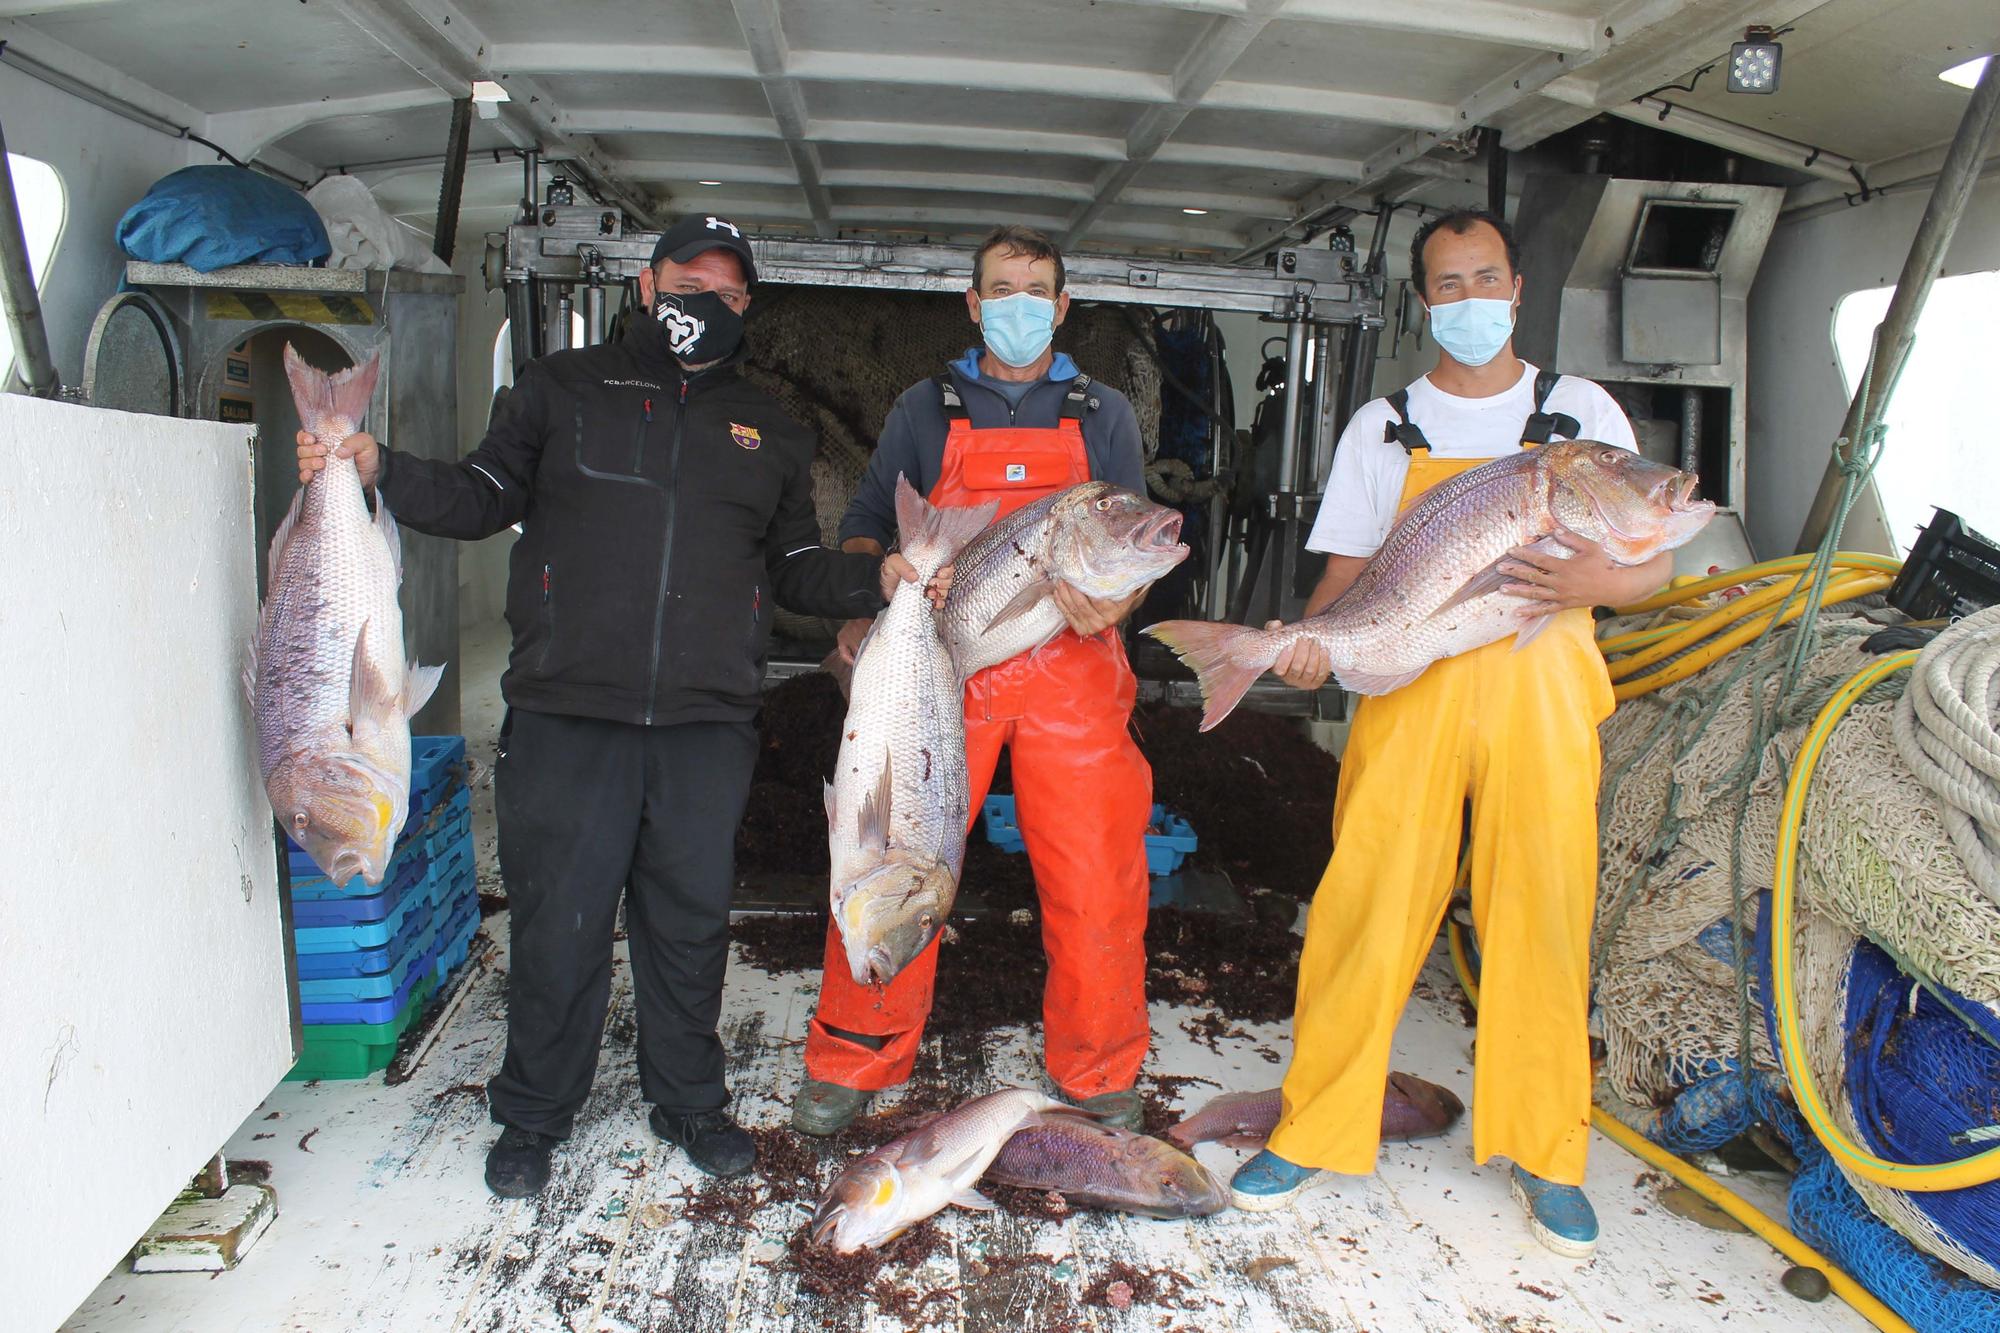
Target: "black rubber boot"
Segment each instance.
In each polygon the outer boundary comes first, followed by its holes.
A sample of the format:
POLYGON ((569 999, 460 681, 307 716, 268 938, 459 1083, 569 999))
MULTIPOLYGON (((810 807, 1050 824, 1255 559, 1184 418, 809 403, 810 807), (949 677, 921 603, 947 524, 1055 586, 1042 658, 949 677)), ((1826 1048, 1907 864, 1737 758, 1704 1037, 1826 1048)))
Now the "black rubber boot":
POLYGON ((559 1139, 507 1125, 488 1153, 485 1166, 485 1180, 492 1194, 504 1198, 526 1198, 538 1195, 547 1184, 551 1174, 551 1153, 559 1139))
POLYGON ((655 1106, 649 1114, 649 1125, 662 1140, 680 1147, 696 1167, 709 1175, 734 1176, 749 1171, 756 1161, 755 1140, 734 1122, 725 1111, 719 1110, 688 1114, 670 1114, 655 1106))

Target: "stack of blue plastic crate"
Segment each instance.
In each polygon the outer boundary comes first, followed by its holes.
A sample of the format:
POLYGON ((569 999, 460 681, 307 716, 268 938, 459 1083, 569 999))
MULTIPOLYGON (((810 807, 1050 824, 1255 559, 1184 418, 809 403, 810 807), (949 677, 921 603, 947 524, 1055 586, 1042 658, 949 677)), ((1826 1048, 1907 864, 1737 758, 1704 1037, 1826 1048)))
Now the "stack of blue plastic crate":
POLYGON ((410 810, 383 883, 372 887, 359 877, 338 888, 297 845, 289 846, 292 908, 305 1050, 287 1078, 359 1078, 388 1064, 398 1039, 448 974, 466 959, 479 922, 463 737, 413 737, 410 810))

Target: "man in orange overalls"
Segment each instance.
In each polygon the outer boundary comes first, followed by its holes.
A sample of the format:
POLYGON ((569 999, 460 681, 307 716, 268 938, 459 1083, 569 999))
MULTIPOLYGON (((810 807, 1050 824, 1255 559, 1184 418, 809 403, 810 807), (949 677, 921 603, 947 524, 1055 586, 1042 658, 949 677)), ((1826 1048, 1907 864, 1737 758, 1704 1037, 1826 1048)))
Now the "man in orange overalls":
MULTIPOLYGON (((1146 593, 1107 602, 1058 583, 1055 594, 1070 627, 1040 651, 982 671, 966 684, 964 710, 971 810, 980 810, 1002 746, 1009 746, 1018 820, 1038 889, 1049 970, 1044 1001, 1045 1061, 1060 1095, 1136 1130, 1142 1114, 1134 1085, 1150 1040, 1143 984, 1148 883, 1143 840, 1151 803, 1151 771, 1128 731, 1137 686, 1115 628, 1146 593)), ((891 410, 866 475, 842 523, 843 550, 881 554, 896 537, 893 491, 899 473, 938 506, 971 506, 997 499, 1000 517, 1053 492, 1096 478, 1145 494, 1142 442, 1133 409, 1125 396, 1086 377, 1050 343, 1069 306, 1062 256, 1050 238, 1026 227, 1005 226, 992 233, 978 250, 966 304, 984 339, 940 376, 909 388, 891 410)), ((820 999, 805 1048, 807 1079, 794 1102, 793 1125, 802 1132, 827 1136, 851 1122, 873 1093, 908 1079, 931 1007, 938 947, 935 941, 885 987, 863 987, 852 980, 836 929, 830 925, 820 999)), ((850 661, 870 622, 854 619, 840 634, 842 656, 850 661)))

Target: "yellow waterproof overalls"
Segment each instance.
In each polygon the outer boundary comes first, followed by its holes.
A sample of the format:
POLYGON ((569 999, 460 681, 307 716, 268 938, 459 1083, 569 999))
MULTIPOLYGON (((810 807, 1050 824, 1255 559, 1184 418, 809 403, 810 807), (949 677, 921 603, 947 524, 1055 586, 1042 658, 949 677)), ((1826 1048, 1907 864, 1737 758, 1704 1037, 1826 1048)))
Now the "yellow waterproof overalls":
MULTIPOLYGON (((1334 851, 1312 902, 1301 962, 1292 1061, 1283 1085, 1283 1115, 1268 1147, 1289 1162, 1359 1175, 1374 1170, 1393 1030, 1440 926, 1457 865, 1465 799, 1472 805, 1471 904, 1482 957, 1472 1119, 1475 1161, 1503 1155, 1539 1178, 1574 1186, 1583 1182, 1591 1100, 1587 1021, 1589 937, 1597 877, 1598 728, 1615 703, 1588 609, 1570 609, 1518 652, 1513 637, 1433 664, 1411 685, 1361 702, 1347 743, 1333 816, 1334 851)), ((1485 459, 1435 459, 1406 421, 1402 438, 1411 457, 1400 505, 1485 459)), ((1522 447, 1551 438, 1536 413, 1522 447)))

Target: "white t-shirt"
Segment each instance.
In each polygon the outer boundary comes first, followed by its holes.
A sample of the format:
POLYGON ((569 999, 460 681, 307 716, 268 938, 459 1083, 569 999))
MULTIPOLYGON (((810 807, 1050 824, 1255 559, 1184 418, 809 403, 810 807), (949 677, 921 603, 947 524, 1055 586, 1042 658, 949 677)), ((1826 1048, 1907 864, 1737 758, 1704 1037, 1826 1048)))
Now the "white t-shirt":
MULTIPOLYGON (((1312 551, 1347 556, 1371 556, 1394 525, 1408 469, 1408 455, 1399 443, 1385 440, 1385 427, 1396 418, 1386 398, 1366 402, 1349 422, 1338 443, 1325 495, 1306 545, 1312 551)), ((1522 429, 1533 408, 1533 389, 1538 367, 1524 363, 1520 379, 1509 390, 1485 398, 1464 398, 1436 389, 1427 375, 1409 385, 1408 419, 1422 430, 1436 458, 1491 458, 1519 449, 1522 429)), ((1578 436, 1629 449, 1638 447, 1630 423, 1615 401, 1597 384, 1585 378, 1564 375, 1551 392, 1544 410, 1573 416, 1581 426, 1578 436)))

